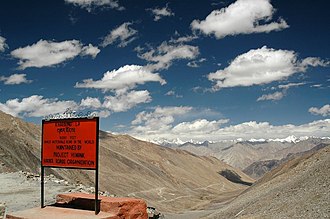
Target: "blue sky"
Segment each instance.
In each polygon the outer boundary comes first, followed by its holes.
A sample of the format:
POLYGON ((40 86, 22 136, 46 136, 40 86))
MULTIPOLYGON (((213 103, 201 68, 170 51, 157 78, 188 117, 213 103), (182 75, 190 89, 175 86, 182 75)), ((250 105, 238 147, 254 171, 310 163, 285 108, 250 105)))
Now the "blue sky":
POLYGON ((126 133, 145 140, 166 139, 199 140, 211 140, 263 138, 284 138, 290 135, 303 136, 330 136, 330 103, 329 99, 330 81, 330 56, 329 2, 325 0, 314 1, 254 0, 221 1, 217 0, 204 1, 104 0, 75 0, 41 1, 3 0, 0 7, 0 110, 38 124, 46 115, 64 112, 67 107, 80 112, 93 111, 101 117, 101 129, 118 133, 126 133))

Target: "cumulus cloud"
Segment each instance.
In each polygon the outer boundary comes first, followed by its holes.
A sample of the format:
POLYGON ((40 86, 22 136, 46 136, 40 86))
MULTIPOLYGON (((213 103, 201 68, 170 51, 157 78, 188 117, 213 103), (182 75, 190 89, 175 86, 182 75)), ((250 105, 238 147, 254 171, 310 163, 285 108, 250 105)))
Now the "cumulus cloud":
POLYGON ((143 133, 147 135, 149 134, 147 133, 156 133, 164 131, 170 130, 172 126, 171 124, 175 121, 175 117, 184 115, 192 110, 192 107, 189 107, 181 106, 179 107, 156 107, 153 112, 149 112, 143 111, 136 115, 136 118, 131 122, 134 127, 132 131, 132 132, 137 133, 143 133))
POLYGON ((118 42, 118 47, 125 47, 131 42, 137 38, 136 36, 138 32, 138 31, 129 26, 133 24, 130 22, 126 22, 124 23, 118 27, 112 30, 108 35, 104 37, 103 41, 101 44, 102 47, 105 47, 116 42, 118 42))
POLYGON ((128 133, 142 140, 153 141, 162 139, 173 140, 179 138, 184 141, 194 140, 195 141, 214 141, 242 139, 247 140, 254 138, 257 139, 264 139, 285 138, 290 135, 294 135, 298 137, 307 136, 313 136, 322 137, 329 136, 330 130, 330 119, 316 121, 300 125, 285 124, 276 126, 266 122, 249 121, 234 125, 228 125, 229 120, 227 119, 214 120, 200 119, 196 119, 192 121, 186 121, 176 124, 178 119, 183 115, 191 112, 194 108, 188 107, 175 108, 173 107, 158 107, 152 112, 148 113, 144 111, 138 114, 132 122, 131 130, 128 133))
POLYGON ((270 100, 279 100, 283 98, 285 94, 284 92, 275 92, 271 94, 265 94, 258 98, 257 101, 270 100))
POLYGON ((114 112, 123 112, 128 110, 134 107, 139 104, 143 103, 147 103, 151 102, 152 98, 147 90, 142 90, 140 91, 132 91, 125 93, 121 94, 117 94, 114 96, 106 96, 104 102, 102 106, 103 107, 110 110, 114 112))
POLYGON ((102 110, 100 111, 96 111, 95 114, 101 118, 106 118, 110 116, 111 114, 112 113, 108 110, 102 110))
POLYGON ((143 103, 147 103, 151 101, 152 99, 148 91, 147 90, 137 91, 134 90, 132 91, 121 93, 117 93, 113 96, 108 95, 104 97, 104 99, 103 103, 97 98, 90 97, 86 97, 86 98, 81 100, 79 107, 81 109, 87 109, 98 110, 94 112, 100 116, 104 117, 108 117, 113 112, 124 112, 134 107, 139 104, 143 103))
POLYGON ((205 20, 194 20, 191 24, 191 28, 194 30, 198 30, 207 35, 214 34, 216 38, 220 39, 231 35, 245 34, 278 31, 289 27, 285 20, 281 18, 277 21, 271 22, 275 10, 271 4, 269 0, 238 0, 225 8, 221 8, 223 9, 213 11, 207 16, 205 20))
POLYGON ((57 42, 44 40, 40 39, 37 43, 21 48, 16 49, 11 52, 11 55, 15 58, 19 59, 19 69, 24 69, 30 67, 37 67, 39 68, 47 66, 53 66, 74 58, 79 55, 84 56, 89 55, 95 58, 100 51, 97 47, 95 47, 90 44, 88 46, 84 46, 77 40, 69 40, 61 42, 57 42))
POLYGON ((309 57, 302 60, 298 60, 297 55, 294 51, 286 50, 276 50, 265 46, 261 48, 251 50, 246 53, 240 55, 233 60, 227 68, 208 74, 208 80, 215 82, 212 90, 217 90, 228 87, 245 86, 259 85, 273 82, 283 80, 296 73, 301 72, 305 72, 309 66, 328 66, 330 62, 328 62, 316 57, 309 57))
POLYGON ((97 98, 90 97, 86 97, 86 98, 81 100, 80 107, 83 108, 88 108, 97 109, 101 107, 102 106, 101 101, 97 98))
POLYGON ((100 110, 103 110, 106 115, 111 112, 123 112, 128 110, 140 104, 144 103, 148 103, 152 101, 149 91, 145 90, 131 90, 138 86, 144 84, 148 82, 158 82, 162 85, 166 84, 166 81, 160 77, 159 73, 154 73, 142 66, 134 65, 127 65, 118 69, 112 70, 114 71, 109 71, 104 74, 102 79, 94 81, 93 79, 86 79, 81 83, 76 83, 75 88, 89 88, 100 89, 106 92, 112 92, 114 95, 106 95, 102 104, 98 99, 92 98, 87 98, 81 101, 81 106, 83 106, 100 110))
POLYGON ((167 4, 166 7, 160 8, 146 9, 146 10, 151 12, 154 17, 154 21, 157 21, 164 17, 174 16, 175 15, 168 6, 167 4))
POLYGON ((198 47, 189 45, 181 44, 170 44, 166 42, 163 42, 162 44, 155 49, 153 48, 146 52, 142 53, 141 52, 142 48, 136 49, 141 54, 138 54, 139 58, 146 60, 153 63, 147 65, 146 67, 152 71, 156 70, 167 69, 171 66, 173 61, 175 60, 186 59, 190 60, 195 58, 199 55, 199 51, 198 47))
POLYGON ((31 80, 27 80, 26 78, 26 74, 13 74, 8 77, 2 76, 0 76, 0 81, 2 81, 5 83, 3 84, 10 85, 16 85, 24 83, 30 83, 33 81, 31 80))
POLYGON ((94 9, 97 8, 108 8, 115 9, 120 11, 126 9, 122 6, 120 6, 117 0, 65 0, 66 3, 74 4, 74 5, 82 8, 90 12, 94 9))
POLYGON ((191 122, 184 122, 177 124, 179 125, 174 126, 172 130, 174 134, 175 133, 179 134, 186 133, 196 134, 209 133, 218 130, 220 126, 229 122, 229 120, 227 119, 223 119, 216 121, 217 120, 209 121, 205 119, 199 119, 191 122))
POLYGON ((111 113, 124 112, 140 104, 145 103, 149 103, 152 99, 149 92, 146 90, 137 91, 133 90, 128 92, 122 93, 117 93, 113 96, 105 96, 102 102, 99 98, 91 97, 87 97, 78 102, 71 100, 59 100, 56 98, 45 98, 40 95, 33 95, 29 97, 22 98, 21 100, 17 98, 8 100, 4 103, 0 103, 0 110, 5 112, 14 116, 23 117, 43 117, 47 116, 51 114, 63 113, 67 109, 75 110, 82 111, 88 110, 103 118, 105 118, 111 115, 111 113))
POLYGON ((139 84, 144 84, 147 82, 158 82, 162 85, 166 84, 166 81, 160 77, 159 73, 153 73, 142 66, 136 65, 126 65, 121 68, 106 72, 101 80, 94 81, 93 79, 86 79, 81 83, 76 83, 75 88, 90 88, 101 89, 105 91, 114 91, 119 93, 122 92, 126 92, 127 90, 135 88, 139 84))
POLYGON ((330 105, 328 104, 324 105, 324 106, 320 108, 314 107, 309 108, 309 110, 308 110, 311 114, 316 115, 320 115, 326 117, 326 116, 330 116, 330 105))
POLYGON ((0 110, 6 113, 10 114, 14 116, 25 117, 43 117, 51 114, 64 112, 65 109, 69 108, 73 109, 77 109, 79 105, 73 101, 61 101, 55 98, 53 99, 45 98, 39 95, 32 95, 32 96, 24 98, 20 100, 18 98, 14 99, 9 99, 4 103, 0 103, 0 110))
POLYGON ((100 50, 99 48, 94 46, 91 44, 90 44, 87 46, 82 47, 82 49, 80 55, 85 56, 90 55, 88 56, 92 56, 92 58, 96 58, 97 54, 101 51, 100 50))
POLYGON ((5 42, 6 40, 7 39, 1 36, 0 37, 0 52, 4 52, 8 47, 8 46, 5 42))

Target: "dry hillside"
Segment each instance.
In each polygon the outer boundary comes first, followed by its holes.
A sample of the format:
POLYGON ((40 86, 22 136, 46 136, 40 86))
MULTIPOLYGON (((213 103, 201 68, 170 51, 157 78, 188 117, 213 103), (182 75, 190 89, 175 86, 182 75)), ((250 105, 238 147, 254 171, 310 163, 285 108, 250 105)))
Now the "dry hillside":
MULTIPOLYGON (((194 155, 188 152, 176 149, 164 148, 154 144, 140 141, 129 136, 119 135, 114 135, 104 132, 100 132, 100 189, 121 196, 132 196, 145 198, 148 203, 163 211, 182 211, 188 209, 197 209, 209 204, 213 199, 226 200, 236 195, 248 187, 241 182, 252 182, 253 180, 240 171, 212 157, 202 157, 194 155), (230 172, 240 183, 234 183, 219 174, 223 171, 230 172)), ((21 120, 0 112, 1 131, 0 140, 0 172, 26 170, 35 173, 39 173, 40 157, 40 127, 21 120)), ((69 181, 74 182, 78 181, 91 186, 94 179, 94 171, 55 169, 51 172, 69 181)))
POLYGON ((286 162, 271 171, 228 205, 220 209, 207 218, 328 218, 330 214, 330 195, 329 191, 330 185, 330 145, 325 148, 307 153, 286 162))

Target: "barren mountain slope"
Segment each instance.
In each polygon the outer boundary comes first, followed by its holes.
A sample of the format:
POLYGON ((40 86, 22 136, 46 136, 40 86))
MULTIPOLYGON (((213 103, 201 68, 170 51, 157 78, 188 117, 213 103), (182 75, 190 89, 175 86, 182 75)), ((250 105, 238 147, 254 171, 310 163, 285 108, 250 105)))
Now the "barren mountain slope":
MULTIPOLYGON (((4 113, 0 110, 0 172, 13 172, 21 170, 31 172, 36 174, 40 173, 40 151, 41 127, 34 124, 25 122, 20 119, 4 113)), ((84 172, 79 170, 55 169, 46 168, 46 173, 51 173, 57 176, 74 182, 77 181, 87 184, 91 184, 93 180, 84 172)))
MULTIPOLYGON (((100 131, 100 189, 109 191, 112 194, 123 196, 129 195, 130 196, 141 197, 147 200, 149 204, 166 211, 178 211, 186 209, 196 209, 206 205, 214 199, 227 199, 233 197, 248 187, 238 183, 234 183, 228 180, 219 173, 228 170, 239 176, 241 181, 252 182, 253 180, 240 171, 214 158, 197 156, 185 151, 161 147, 157 145, 137 140, 129 136, 119 135, 114 135, 100 131)), ((4 124, 1 129, 0 154, 1 171, 10 171, 25 170, 36 173, 39 173, 40 157, 40 127, 22 121, 1 112, 0 117, 1 124, 4 124)), ((94 171, 89 171, 58 169, 53 169, 56 175, 72 182, 79 181, 90 186, 94 180, 94 171)))
MULTIPOLYGON (((289 153, 285 158, 278 160, 270 160, 258 161, 253 163, 243 170, 243 172, 255 179, 259 179, 260 178, 268 172, 277 167, 281 164, 286 162, 297 157, 303 156, 305 154, 317 151, 328 145, 330 145, 330 141, 329 143, 321 143, 317 145, 311 149, 306 151, 295 153, 289 153)), ((318 141, 316 142, 312 142, 311 145, 314 146, 318 141)), ((306 150, 306 148, 310 148, 312 146, 303 146, 306 150)), ((303 144, 305 144, 311 141, 304 141, 303 144)), ((296 147, 297 144, 291 147, 296 147)), ((296 149, 292 149, 293 152, 296 149)))
POLYGON ((225 207, 220 209, 215 213, 207 218, 328 218, 330 210, 330 195, 329 191, 330 185, 330 145, 318 151, 308 153, 287 162, 281 165, 265 175, 262 179, 257 182, 250 188, 225 207))
POLYGON ((275 159, 273 160, 257 161, 253 163, 244 169, 243 172, 255 179, 259 179, 260 178, 268 172, 280 165, 282 160, 275 160, 275 159))

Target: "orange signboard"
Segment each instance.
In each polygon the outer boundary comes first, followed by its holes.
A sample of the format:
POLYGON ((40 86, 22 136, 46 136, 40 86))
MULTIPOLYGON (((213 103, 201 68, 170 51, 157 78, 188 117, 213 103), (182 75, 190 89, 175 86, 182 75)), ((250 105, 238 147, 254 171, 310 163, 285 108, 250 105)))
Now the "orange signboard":
POLYGON ((93 118, 60 119, 54 120, 43 120, 42 127, 42 166, 47 167, 81 168, 86 169, 97 169, 98 137, 99 121, 97 116, 93 118))

